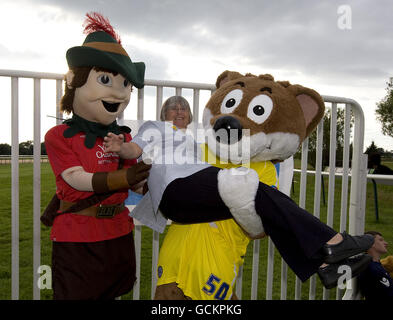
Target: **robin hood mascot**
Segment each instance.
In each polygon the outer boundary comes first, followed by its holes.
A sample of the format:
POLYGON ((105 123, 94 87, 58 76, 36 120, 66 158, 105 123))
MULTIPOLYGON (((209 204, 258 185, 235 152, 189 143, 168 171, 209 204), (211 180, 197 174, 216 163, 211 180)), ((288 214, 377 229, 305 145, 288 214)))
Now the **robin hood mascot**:
POLYGON ((52 226, 50 238, 53 242, 52 261, 52 268, 54 299, 112 299, 130 291, 135 281, 135 253, 132 231, 134 226, 128 210, 124 205, 124 201, 127 197, 129 188, 136 189, 139 183, 147 178, 149 167, 143 163, 137 164, 135 160, 121 160, 117 154, 104 152, 103 139, 109 132, 122 134, 126 142, 131 140, 130 129, 117 124, 116 119, 128 105, 133 85, 141 89, 144 85, 145 66, 143 62, 133 63, 122 46, 119 38, 107 20, 97 13, 87 14, 85 25, 86 38, 82 46, 71 47, 66 54, 69 70, 65 77, 65 93, 61 101, 61 110, 73 117, 50 129, 45 136, 45 144, 49 160, 56 179, 56 195, 52 201, 52 209, 55 208, 54 221, 45 221, 45 214, 41 220, 52 226))

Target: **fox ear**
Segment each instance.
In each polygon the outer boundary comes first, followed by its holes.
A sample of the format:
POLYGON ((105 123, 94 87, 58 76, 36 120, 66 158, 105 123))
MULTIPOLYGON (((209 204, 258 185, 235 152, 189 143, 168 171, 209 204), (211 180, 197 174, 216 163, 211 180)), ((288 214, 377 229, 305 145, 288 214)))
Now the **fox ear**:
POLYGON ((217 90, 219 88, 227 82, 238 78, 244 77, 243 75, 237 72, 226 70, 228 71, 225 71, 221 74, 218 77, 216 81, 216 86, 217 90))
POLYGON ((315 91, 309 88, 304 87, 299 85, 290 85, 287 89, 291 90, 298 102, 303 112, 304 117, 306 126, 306 137, 315 129, 322 118, 323 118, 325 109, 325 105, 321 96, 315 91))

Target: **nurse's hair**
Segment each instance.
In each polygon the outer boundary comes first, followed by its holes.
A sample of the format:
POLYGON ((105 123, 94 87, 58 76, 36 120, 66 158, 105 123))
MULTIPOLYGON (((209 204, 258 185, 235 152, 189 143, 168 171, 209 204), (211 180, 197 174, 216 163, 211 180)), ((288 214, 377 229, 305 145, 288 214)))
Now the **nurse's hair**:
POLYGON ((177 107, 179 104, 181 108, 185 108, 189 114, 190 124, 192 121, 192 113, 188 102, 184 97, 180 96, 172 96, 167 99, 163 104, 160 115, 160 120, 165 122, 168 109, 177 107))

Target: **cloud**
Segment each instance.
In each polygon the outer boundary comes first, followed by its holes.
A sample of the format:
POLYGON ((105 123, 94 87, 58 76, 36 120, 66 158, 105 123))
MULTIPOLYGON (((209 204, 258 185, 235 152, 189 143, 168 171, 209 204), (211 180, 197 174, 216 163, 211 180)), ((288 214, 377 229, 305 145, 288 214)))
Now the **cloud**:
POLYGON ((0 60, 4 62, 1 67, 7 69, 22 69, 33 63, 38 61, 42 58, 42 54, 38 52, 29 49, 25 50, 12 49, 0 44, 0 60), (26 61, 30 61, 27 64, 26 61))
POLYGON ((167 57, 158 51, 156 51, 152 48, 147 48, 142 46, 136 45, 131 42, 127 42, 128 44, 123 43, 123 46, 130 56, 133 62, 143 61, 146 65, 146 72, 145 77, 152 79, 168 79, 169 75, 168 74, 169 61, 167 57))
MULTIPOLYGON (((304 0, 292 1, 288 0, 274 1, 247 0, 241 1, 202 0, 198 1, 185 0, 137 1, 116 0, 112 1, 80 0, 35 0, 34 4, 39 10, 39 15, 44 23, 63 23, 65 19, 72 27, 71 32, 82 36, 82 26, 86 12, 97 11, 108 17, 123 38, 132 39, 132 42, 122 41, 128 51, 139 60, 149 61, 148 75, 155 78, 170 77, 175 73, 170 61, 176 50, 182 54, 182 58, 190 65, 209 59, 211 63, 224 69, 228 66, 241 69, 247 67, 256 68, 256 72, 277 72, 285 74, 303 74, 318 80, 345 85, 358 82, 362 78, 367 77, 367 85, 379 85, 381 78, 388 78, 393 71, 391 63, 391 49, 393 45, 393 25, 390 21, 393 4, 387 0, 380 0, 377 5, 365 0, 346 1, 345 7, 350 9, 350 29, 340 29, 339 22, 345 12, 339 10, 343 1, 313 2, 304 0)), ((21 2, 31 6, 32 1, 21 2)))
MULTIPOLYGON (((388 1, 379 1, 377 6, 368 1, 346 1, 351 11, 351 29, 343 30, 339 28, 338 22, 343 13, 337 13, 342 1, 319 2, 301 1, 220 1, 216 0, 202 1, 105 1, 78 1, 42 0, 37 2, 58 6, 79 17, 82 24, 86 12, 96 10, 103 13, 124 34, 159 41, 182 48, 186 55, 205 55, 217 62, 230 56, 242 58, 252 65, 268 70, 283 69, 328 78, 335 77, 344 84, 352 82, 360 76, 375 78, 385 77, 392 73, 391 58, 391 50, 393 46, 391 16, 393 5, 388 1)), ((160 61, 159 55, 165 56, 165 52, 158 52, 153 56, 160 61)), ((156 73, 161 75, 163 70, 159 68, 156 73)), ((143 47, 137 48, 143 54, 143 47)), ((154 67, 159 67, 161 63, 156 63, 154 67)))

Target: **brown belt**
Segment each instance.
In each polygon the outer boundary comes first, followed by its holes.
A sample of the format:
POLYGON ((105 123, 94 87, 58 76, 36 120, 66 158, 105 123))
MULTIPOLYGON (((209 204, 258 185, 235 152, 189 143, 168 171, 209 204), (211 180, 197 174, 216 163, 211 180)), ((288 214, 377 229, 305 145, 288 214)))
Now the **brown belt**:
MULTIPOLYGON (((99 218, 110 218, 123 211, 125 207, 124 203, 119 204, 111 205, 106 205, 92 206, 77 212, 72 212, 73 214, 77 214, 81 215, 94 217, 99 218)), ((60 200, 60 207, 59 209, 64 212, 66 212, 68 208, 69 208, 76 203, 60 200)))

